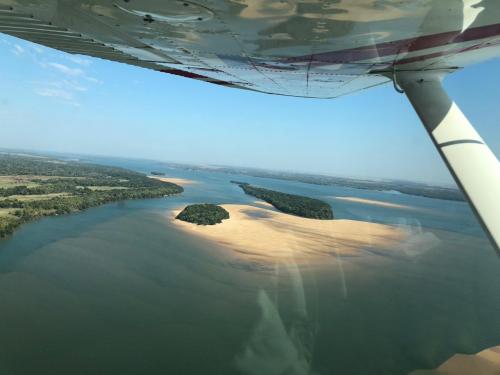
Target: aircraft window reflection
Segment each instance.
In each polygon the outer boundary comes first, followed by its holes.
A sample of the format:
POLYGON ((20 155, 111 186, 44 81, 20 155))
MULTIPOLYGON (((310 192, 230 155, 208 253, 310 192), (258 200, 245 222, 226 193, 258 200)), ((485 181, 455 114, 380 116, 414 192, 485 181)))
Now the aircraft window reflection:
POLYGON ((500 0, 353 1, 337 0, 83 1, 0 0, 0 193, 0 375, 176 374, 257 375, 500 375, 500 182, 498 120, 500 57, 500 0))

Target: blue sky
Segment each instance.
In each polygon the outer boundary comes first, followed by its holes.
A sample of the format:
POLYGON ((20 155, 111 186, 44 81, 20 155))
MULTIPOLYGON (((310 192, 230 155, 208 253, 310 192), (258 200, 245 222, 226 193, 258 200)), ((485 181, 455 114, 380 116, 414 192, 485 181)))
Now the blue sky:
MULTIPOLYGON (((452 180, 414 112, 404 96, 395 92, 390 84, 333 100, 322 100, 280 97, 227 88, 125 65, 87 57, 70 55, 0 34, 0 147, 94 154, 190 163, 244 166, 358 177, 404 179, 439 184, 451 184, 452 180)), ((500 59, 467 68, 450 76, 445 82, 448 91, 498 157, 500 153, 500 83, 500 59)))

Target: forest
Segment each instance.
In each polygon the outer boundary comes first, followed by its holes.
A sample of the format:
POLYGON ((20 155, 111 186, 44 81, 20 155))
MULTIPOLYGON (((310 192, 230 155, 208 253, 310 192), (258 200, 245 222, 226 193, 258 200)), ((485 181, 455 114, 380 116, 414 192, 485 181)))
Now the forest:
POLYGON ((245 193, 255 197, 273 205, 278 210, 286 213, 307 218, 328 220, 334 218, 331 206, 327 203, 317 199, 298 195, 289 194, 253 186, 247 183, 232 181, 242 188, 245 193))
POLYGON ((4 237, 10 234, 23 223, 45 216, 59 215, 79 211, 111 202, 134 199, 156 198, 181 193, 183 188, 175 184, 150 178, 143 174, 121 168, 40 157, 11 154, 0 154, 0 237, 4 237))
POLYGON ((176 217, 176 219, 200 225, 214 225, 222 222, 222 220, 229 219, 229 213, 223 208, 217 205, 213 204, 194 204, 185 207, 176 217))

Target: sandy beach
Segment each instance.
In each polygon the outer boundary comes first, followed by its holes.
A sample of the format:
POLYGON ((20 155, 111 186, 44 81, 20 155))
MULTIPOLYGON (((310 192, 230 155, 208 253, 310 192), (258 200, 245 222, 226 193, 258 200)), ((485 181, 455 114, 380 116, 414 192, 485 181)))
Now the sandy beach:
POLYGON ((181 210, 172 211, 171 221, 180 229, 231 249, 235 256, 249 260, 261 262, 274 262, 280 260, 292 260, 298 263, 311 263, 324 261, 325 257, 336 255, 356 256, 362 254, 363 249, 377 248, 390 250, 406 238, 406 232, 402 229, 388 225, 360 221, 346 220, 321 220, 309 219, 286 214, 267 208, 264 202, 257 202, 258 206, 229 204, 221 206, 229 212, 230 218, 217 225, 209 226, 202 226, 181 221, 174 218, 181 210))
POLYGON ((352 202, 372 205, 391 208, 406 209, 415 209, 415 207, 387 202, 384 201, 367 199, 355 197, 337 196, 338 197, 333 197, 334 199, 352 202))
POLYGON ((184 186, 199 183, 196 181, 187 179, 171 177, 151 176, 147 176, 150 178, 156 179, 164 182, 168 182, 176 184, 182 186, 184 186))

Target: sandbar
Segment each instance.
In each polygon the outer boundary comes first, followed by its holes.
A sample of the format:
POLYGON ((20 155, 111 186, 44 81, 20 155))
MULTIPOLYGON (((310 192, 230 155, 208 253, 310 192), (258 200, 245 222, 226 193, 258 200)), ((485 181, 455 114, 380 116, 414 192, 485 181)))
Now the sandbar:
POLYGON ((394 226, 353 220, 321 220, 304 218, 279 212, 268 207, 262 202, 258 202, 260 206, 233 204, 220 205, 229 212, 230 218, 219 224, 206 226, 198 225, 175 219, 180 210, 173 211, 171 217, 172 222, 180 229, 229 249, 236 257, 259 262, 273 262, 292 259, 297 263, 307 263, 322 262, 327 257, 338 255, 357 256, 372 248, 389 250, 394 248, 405 239, 407 234, 405 230, 394 226))
POLYGON ((169 177, 151 176, 147 176, 150 178, 156 179, 164 182, 168 182, 176 184, 182 186, 194 184, 195 184, 199 183, 197 181, 181 178, 169 177))
POLYGON ((338 200, 342 200, 352 202, 365 204, 378 206, 391 208, 406 209, 415 209, 415 207, 400 204, 392 203, 384 201, 368 199, 355 197, 341 196, 335 196, 337 197, 332 197, 338 200))

